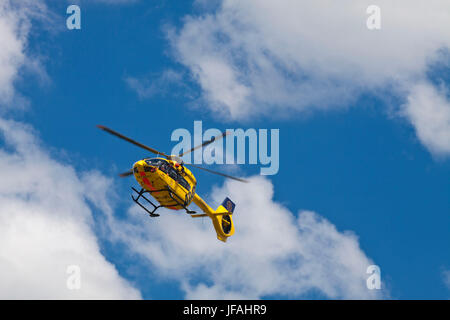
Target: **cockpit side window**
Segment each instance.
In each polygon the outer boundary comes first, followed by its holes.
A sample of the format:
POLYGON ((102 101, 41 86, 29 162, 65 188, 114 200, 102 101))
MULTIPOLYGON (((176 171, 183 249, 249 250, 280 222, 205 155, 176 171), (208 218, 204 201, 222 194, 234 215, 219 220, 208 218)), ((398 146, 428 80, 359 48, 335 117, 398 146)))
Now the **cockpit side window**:
POLYGON ((145 162, 149 165, 155 166, 159 166, 163 161, 159 159, 146 159, 145 162))
POLYGON ((186 190, 190 191, 190 186, 188 182, 180 175, 180 179, 179 181, 180 185, 182 185, 186 190))
POLYGON ((159 167, 160 170, 165 173, 168 174, 168 169, 169 165, 165 162, 162 162, 159 167))
POLYGON ((168 175, 175 181, 179 183, 182 186, 189 191, 190 190, 190 186, 186 179, 171 166, 168 164, 164 162, 162 162, 159 168, 160 170, 168 175))
POLYGON ((167 165, 168 174, 173 180, 177 181, 179 180, 179 176, 177 172, 174 168, 169 165, 168 167, 167 165))

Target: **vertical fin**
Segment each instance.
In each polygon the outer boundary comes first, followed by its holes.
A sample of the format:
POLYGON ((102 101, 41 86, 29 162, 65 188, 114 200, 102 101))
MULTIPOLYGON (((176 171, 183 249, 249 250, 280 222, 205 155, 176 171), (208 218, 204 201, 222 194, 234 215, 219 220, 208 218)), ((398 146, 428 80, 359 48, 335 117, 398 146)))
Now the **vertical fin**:
POLYGON ((227 197, 226 197, 224 201, 223 200, 222 205, 228 212, 233 213, 235 208, 235 204, 232 200, 227 197))

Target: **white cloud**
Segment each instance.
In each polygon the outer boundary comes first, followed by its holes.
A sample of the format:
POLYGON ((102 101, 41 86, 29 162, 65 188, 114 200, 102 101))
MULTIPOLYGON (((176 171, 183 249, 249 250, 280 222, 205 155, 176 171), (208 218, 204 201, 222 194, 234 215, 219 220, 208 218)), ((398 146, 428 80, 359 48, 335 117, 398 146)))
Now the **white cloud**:
MULTIPOLYGON (((140 253, 147 258, 160 274, 179 280, 188 298, 257 298, 273 294, 279 294, 294 297, 302 296, 312 290, 317 290, 331 298, 380 298, 380 292, 368 290, 365 285, 367 265, 373 264, 360 248, 356 236, 347 232, 340 232, 328 221, 313 212, 302 211, 297 218, 285 208, 272 200, 274 188, 268 179, 254 177, 251 184, 245 185, 229 182, 213 191, 213 201, 218 204, 227 194, 238 203, 235 219, 238 232, 226 245, 217 241, 209 221, 195 220, 172 213, 161 216, 156 222, 147 223, 141 211, 134 206, 128 221, 117 221, 109 204, 107 190, 112 182, 96 172, 85 173, 80 178, 72 167, 53 160, 40 145, 30 127, 11 121, 0 120, 0 131, 5 136, 6 146, 0 150, 0 293, 1 298, 139 298, 139 292, 123 279, 111 263, 102 255, 94 233, 92 213, 86 201, 91 201, 105 213, 113 240, 125 241, 132 251, 140 253), (67 290, 68 265, 78 265, 81 269, 81 291, 67 290), (199 273, 203 281, 197 283, 199 273), (90 197, 95 190, 96 198, 90 197)), ((247 101, 257 101, 264 91, 283 83, 288 91, 272 92, 274 101, 291 101, 287 94, 296 87, 274 68, 271 60, 261 55, 253 75, 247 79, 233 67, 234 59, 225 51, 204 61, 196 74, 210 92, 212 99, 235 107, 235 115, 245 115, 248 107, 247 101), (258 72, 274 77, 270 79, 257 78, 258 72), (214 81, 216 75, 222 75, 222 82, 217 85, 214 81)), ((14 83, 21 69, 29 60, 26 50, 30 22, 29 18, 31 1, 21 1, 23 11, 10 8, 7 0, 0 0, 0 37, 4 46, 0 52, 0 102, 9 103, 15 96, 14 83)), ((322 79, 318 76, 317 83, 322 84, 322 79)))
POLYGON ((114 266, 101 254, 97 239, 93 231, 93 220, 91 210, 86 201, 89 189, 79 177, 71 166, 62 164, 50 158, 40 146, 31 129, 19 123, 0 119, 0 131, 5 138, 6 146, 0 149, 0 242, 0 298, 5 299, 111 299, 140 298, 139 292, 120 276, 114 266), (69 290, 66 285, 70 274, 65 273, 69 265, 78 265, 81 269, 81 290, 69 290))
MULTIPOLYGON (((140 298, 140 293, 121 277, 113 264, 107 261, 100 251, 98 241, 93 231, 93 219, 91 210, 87 202, 89 188, 86 184, 95 173, 86 172, 81 180, 73 168, 52 159, 40 145, 35 132, 28 126, 0 118, 0 137, 4 138, 0 153, 0 299, 111 299, 140 298), (80 290, 69 290, 67 283, 72 274, 67 273, 68 267, 75 265, 80 267, 80 290)), ((12 2, 5 0, 0 0, 0 103, 5 106, 14 106, 18 96, 14 85, 22 68, 40 69, 39 62, 27 55, 27 44, 32 19, 46 20, 46 8, 43 2, 25 0, 12 2)))
MULTIPOLYGON (((257 116, 286 117, 292 112, 343 107, 356 100, 362 92, 376 93, 378 89, 392 88, 390 93, 401 95, 417 82, 423 81, 428 64, 438 58, 438 49, 450 47, 450 13, 447 0, 396 0, 380 0, 376 3, 381 9, 381 30, 371 31, 366 26, 367 14, 365 9, 374 2, 364 0, 272 1, 268 0, 250 1, 224 0, 217 10, 197 16, 187 16, 181 29, 169 31, 169 36, 176 59, 188 68, 202 90, 203 98, 209 108, 234 120, 244 120, 257 116)), ((441 150, 442 144, 423 143, 434 151, 446 152, 447 145, 441 150)), ((425 130, 440 135, 441 131, 432 127, 425 130)), ((431 140, 439 140, 443 137, 430 136, 431 140)), ((413 124, 417 123, 416 119, 411 119, 413 124)), ((427 112, 435 112, 431 107, 427 112)))
POLYGON ((418 83, 412 87, 407 99, 407 103, 403 106, 403 113, 410 119, 416 130, 417 135, 421 142, 428 147, 433 154, 440 156, 446 156, 450 155, 450 100, 447 98, 448 90, 444 85, 439 89, 427 83, 418 83))
POLYGON ((136 91, 140 98, 149 98, 155 95, 160 94, 166 94, 169 90, 174 91, 173 86, 178 86, 182 85, 182 75, 173 70, 169 69, 163 72, 159 75, 154 76, 151 80, 149 79, 140 79, 133 77, 126 77, 125 81, 130 88, 136 91))
POLYGON ((289 297, 303 297, 312 291, 318 291, 330 298, 382 298, 381 292, 368 290, 366 286, 366 268, 373 263, 360 248, 357 237, 352 232, 340 232, 329 221, 310 211, 301 211, 297 218, 287 209, 273 200, 273 186, 269 180, 261 177, 255 177, 247 184, 231 181, 226 182, 223 187, 213 189, 213 198, 209 201, 218 205, 227 195, 237 203, 235 215, 236 234, 225 244, 217 240, 212 225, 207 217, 203 220, 193 219, 184 214, 167 211, 155 220, 147 220, 141 209, 133 206, 127 221, 111 221, 112 237, 119 241, 124 241, 129 249, 140 254, 150 262, 152 270, 156 270, 162 277, 178 280, 189 299, 260 298, 269 295, 283 295, 289 297))
POLYGON ((120 277, 112 264, 106 261, 100 252, 92 226, 92 213, 86 201, 92 201, 106 216, 105 221, 110 229, 111 240, 124 242, 131 252, 140 254, 150 262, 150 267, 166 278, 178 280, 187 298, 234 298, 238 299, 255 298, 278 294, 290 297, 302 297, 313 291, 318 291, 330 298, 380 298, 382 293, 366 289, 366 268, 373 263, 360 248, 357 237, 351 233, 338 231, 330 222, 313 212, 302 211, 297 218, 286 208, 273 201, 273 186, 269 180, 261 177, 251 178, 251 183, 245 185, 229 180, 223 187, 213 189, 211 203, 218 204, 227 195, 237 202, 235 220, 237 232, 225 245, 215 239, 214 231, 208 219, 202 220, 193 219, 183 214, 168 211, 156 220, 150 221, 137 206, 133 206, 126 220, 117 220, 110 204, 112 181, 97 172, 84 173, 80 178, 73 168, 53 160, 42 149, 30 128, 16 122, 0 120, 0 129, 9 145, 0 151, 0 259, 0 296, 7 298, 138 298, 140 294, 120 277), (80 265, 82 274, 81 291, 71 291, 66 288, 67 275, 65 271, 68 265, 80 265))
POLYGON ((18 1, 0 0, 0 104, 4 107, 14 103, 17 107, 19 101, 22 107, 26 101, 16 91, 14 85, 19 78, 20 71, 24 69, 36 74, 44 80, 48 80, 45 72, 41 66, 39 61, 39 57, 27 55, 28 38, 30 31, 32 19, 44 21, 49 25, 51 24, 49 16, 53 16, 47 9, 43 1, 23 0, 18 1))
POLYGON ((0 102, 7 102, 11 100, 14 94, 13 81, 17 78, 18 69, 23 65, 26 58, 24 51, 26 35, 28 31, 28 26, 20 23, 24 21, 18 16, 17 12, 11 11, 9 1, 0 0, 0 57, 0 102))

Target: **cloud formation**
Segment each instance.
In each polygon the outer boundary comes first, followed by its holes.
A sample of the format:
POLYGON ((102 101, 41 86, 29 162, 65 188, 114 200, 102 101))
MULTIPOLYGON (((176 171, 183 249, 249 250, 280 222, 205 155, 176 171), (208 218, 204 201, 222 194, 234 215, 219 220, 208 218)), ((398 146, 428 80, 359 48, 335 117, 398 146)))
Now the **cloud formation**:
MULTIPOLYGON (((5 299, 113 299, 140 298, 140 293, 119 275, 113 264, 107 261, 100 251, 97 238, 93 231, 93 219, 91 209, 87 202, 87 186, 82 182, 89 180, 80 178, 72 167, 55 161, 39 146, 39 142, 34 137, 35 133, 28 127, 20 123, 0 119, 0 132, 6 145, 0 149, 0 243, 0 298, 5 299), (72 265, 79 266, 81 273, 81 286, 79 290, 68 290, 67 283, 70 275, 67 268, 72 265)), ((84 173, 88 176, 92 173, 84 173)))
POLYGON ((131 89, 135 90, 138 95, 141 99, 145 98, 149 98, 159 94, 164 95, 168 92, 173 92, 175 87, 183 85, 182 80, 182 75, 173 70, 169 69, 163 72, 159 75, 152 77, 152 79, 138 78, 128 76, 124 80, 131 89))
POLYGON ((9 102, 14 95, 14 88, 13 84, 18 74, 18 69, 25 63, 26 57, 24 53, 29 24, 27 20, 16 11, 11 10, 11 5, 9 1, 5 0, 0 0, 0 56, 0 103, 9 102))
MULTIPOLYGON (((447 0, 432 0, 425 2, 418 0, 381 0, 376 3, 381 9, 381 30, 369 30, 365 24, 369 17, 366 10, 373 2, 356 0, 337 1, 327 0, 309 1, 271 0, 251 1, 223 0, 216 10, 195 16, 187 16, 182 27, 168 33, 175 58, 190 70, 192 77, 200 86, 203 100, 210 109, 234 120, 245 120, 256 116, 285 117, 292 113, 345 107, 353 102, 363 93, 377 94, 381 91, 404 98, 407 92, 411 93, 410 99, 415 99, 426 76, 427 66, 438 59, 449 58, 438 54, 439 50, 450 47, 450 13, 447 0)), ((411 110, 406 113, 418 132, 420 140, 433 152, 446 153, 450 146, 450 140, 441 144, 442 137, 449 134, 450 126, 442 121, 437 126, 427 120, 435 110, 433 106, 424 111, 411 110), (425 131, 429 133, 427 139, 419 135, 425 131)), ((447 114, 448 104, 448 99, 440 102, 439 111, 447 114)))
POLYGON ((412 87, 402 111, 411 121, 415 128, 417 136, 423 144, 427 146, 434 155, 441 156, 446 156, 450 155, 450 101, 448 98, 449 92, 444 84, 439 89, 426 82, 421 82, 412 87))
POLYGON ((47 8, 43 1, 23 0, 12 1, 8 0, 0 0, 0 103, 0 107, 5 108, 9 108, 12 104, 16 107, 23 107, 25 102, 24 98, 16 91, 15 85, 16 81, 20 79, 21 71, 26 70, 38 75, 41 79, 47 80, 47 76, 39 61, 39 57, 28 54, 28 40, 33 20, 40 21, 45 21, 46 24, 51 25, 51 18, 53 15, 47 8))
MULTIPOLYGON (((221 203, 227 195, 238 204, 234 218, 237 233, 225 244, 216 240, 214 230, 208 218, 203 220, 193 219, 180 212, 165 211, 158 219, 149 221, 140 208, 132 207, 126 220, 116 220, 111 215, 108 219, 110 224, 112 239, 125 243, 129 249, 145 258, 150 263, 149 268, 162 278, 179 281, 187 299, 256 299, 274 295, 279 295, 291 298, 301 298, 312 292, 318 292, 327 298, 348 298, 365 299, 380 298, 386 293, 375 290, 370 290, 366 288, 367 266, 374 264, 359 247, 358 237, 350 232, 341 232, 330 222, 316 213, 309 211, 300 211, 297 217, 287 209, 273 200, 273 186, 269 179, 254 176, 249 184, 244 184, 228 180, 223 186, 215 188, 209 201, 213 204, 221 203)), ((106 207, 102 212, 110 212, 106 207)))
MULTIPOLYGON (((86 192, 90 189, 85 184, 94 173, 88 172, 79 177, 74 168, 52 159, 36 137, 36 132, 28 126, 11 120, 0 119, 0 299, 115 299, 140 298, 140 293, 121 277, 113 264, 107 261, 100 251, 98 240, 93 230, 94 223, 86 192), (76 266, 80 272, 80 290, 69 290, 68 283, 74 274, 69 266, 76 266)), ((15 82, 18 78, 22 68, 35 64, 35 60, 27 55, 27 45, 32 19, 43 19, 46 8, 42 1, 16 1, 0 0, 0 104, 9 108, 15 107, 18 94, 15 88, 15 82)))

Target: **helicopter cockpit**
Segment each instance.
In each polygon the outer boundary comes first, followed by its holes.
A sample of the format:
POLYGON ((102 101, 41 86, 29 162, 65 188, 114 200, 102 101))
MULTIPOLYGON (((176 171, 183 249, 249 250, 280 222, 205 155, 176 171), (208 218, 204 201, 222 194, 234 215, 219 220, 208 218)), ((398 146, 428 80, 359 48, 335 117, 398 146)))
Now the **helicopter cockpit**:
POLYGON ((185 189, 189 191, 191 187, 182 174, 184 168, 182 168, 180 172, 171 166, 165 159, 155 158, 150 158, 148 159, 144 159, 144 160, 149 167, 147 167, 143 170, 154 172, 155 168, 159 169, 160 170, 165 173, 175 181, 181 184, 185 189))

